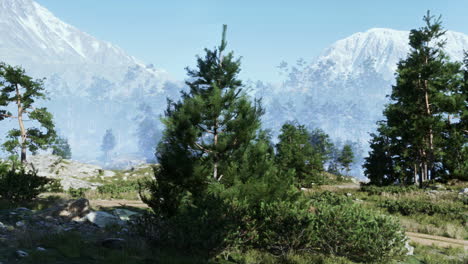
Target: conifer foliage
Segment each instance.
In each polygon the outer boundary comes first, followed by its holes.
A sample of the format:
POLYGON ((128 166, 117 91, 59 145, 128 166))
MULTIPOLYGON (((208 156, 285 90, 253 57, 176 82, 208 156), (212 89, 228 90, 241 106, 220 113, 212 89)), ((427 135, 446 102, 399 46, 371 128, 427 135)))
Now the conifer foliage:
POLYGON ((52 114, 48 112, 46 108, 36 108, 37 100, 45 100, 46 96, 44 92, 43 80, 35 80, 26 74, 24 69, 19 67, 15 67, 2 63, 0 66, 0 120, 7 119, 15 119, 18 121, 19 129, 13 129, 8 132, 7 140, 3 145, 4 149, 10 153, 15 154, 20 151, 21 162, 26 162, 28 150, 34 154, 40 149, 47 149, 54 140, 56 136, 55 127, 52 114), (14 114, 8 111, 10 105, 16 104, 17 112, 14 114), (31 126, 26 126, 25 121, 30 121, 31 126))
POLYGON ((445 32, 442 27, 440 17, 436 19, 428 13, 424 18, 425 26, 421 28, 410 32, 409 42, 411 49, 407 58, 402 60, 398 63, 396 83, 393 87, 390 97, 391 101, 383 113, 387 119, 380 123, 379 134, 372 137, 370 155, 364 166, 368 177, 378 183, 388 183, 396 181, 420 183, 440 177, 444 177, 448 174, 453 176, 460 167, 466 160, 460 154, 466 143, 466 134, 462 136, 462 112, 466 111, 466 91, 462 83, 463 77, 460 63, 451 62, 443 50, 445 43, 443 37, 445 32), (383 164, 380 171, 377 166, 378 162, 383 164))
POLYGON ((186 83, 191 90, 182 93, 182 99, 177 102, 169 101, 163 122, 166 127, 163 137, 157 149, 157 158, 161 166, 156 176, 156 182, 153 188, 154 197, 149 202, 153 208, 159 208, 170 214, 172 209, 176 209, 185 196, 196 198, 207 186, 210 181, 225 183, 232 183, 236 175, 233 162, 256 136, 260 125, 260 117, 263 111, 258 100, 252 103, 242 89, 242 83, 237 77, 240 71, 240 59, 235 59, 233 53, 226 53, 226 26, 223 26, 222 40, 220 45, 212 50, 205 49, 205 56, 197 58, 197 69, 187 69, 189 79, 186 83))

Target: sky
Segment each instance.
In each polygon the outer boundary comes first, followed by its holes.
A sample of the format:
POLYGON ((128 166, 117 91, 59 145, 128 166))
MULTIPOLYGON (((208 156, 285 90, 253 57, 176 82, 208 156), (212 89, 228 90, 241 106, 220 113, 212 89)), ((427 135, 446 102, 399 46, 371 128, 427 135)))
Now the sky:
POLYGON ((343 1, 335 0, 320 1, 308 0, 267 0, 235 0, 201 0, 197 1, 165 0, 35 0, 64 21, 102 40, 108 41, 122 48, 132 55, 146 63, 164 69, 177 79, 186 79, 185 67, 195 65, 195 55, 203 55, 203 48, 212 48, 220 43, 222 23, 228 25, 228 49, 233 50, 236 56, 242 56, 242 68, 241 77, 246 79, 276 81, 280 78, 276 67, 283 61, 293 64, 299 57, 309 61, 318 56, 323 50, 334 42, 357 32, 362 32, 374 27, 408 30, 423 26, 422 19, 428 9, 435 15, 442 15, 443 25, 447 29, 468 34, 468 0, 462 0, 395 0, 389 1, 365 0, 343 1))

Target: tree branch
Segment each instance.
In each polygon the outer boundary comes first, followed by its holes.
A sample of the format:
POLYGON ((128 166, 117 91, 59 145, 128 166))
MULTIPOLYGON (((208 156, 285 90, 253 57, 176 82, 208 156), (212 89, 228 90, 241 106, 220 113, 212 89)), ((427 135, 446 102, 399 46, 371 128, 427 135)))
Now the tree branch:
POLYGON ((196 143, 194 143, 197 148, 198 146, 198 148, 206 153, 211 153, 212 151, 205 148, 201 145, 200 144, 195 142, 196 143))
POLYGON ((19 118, 17 117, 12 115, 0 114, 0 116, 12 118, 19 118))

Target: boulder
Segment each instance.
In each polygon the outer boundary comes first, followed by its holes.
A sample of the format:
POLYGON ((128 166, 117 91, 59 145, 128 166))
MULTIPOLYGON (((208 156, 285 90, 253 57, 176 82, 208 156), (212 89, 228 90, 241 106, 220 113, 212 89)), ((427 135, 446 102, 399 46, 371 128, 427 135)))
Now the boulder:
POLYGON ((30 255, 26 252, 21 250, 17 250, 15 253, 17 257, 22 258, 28 257, 30 255))
POLYGON ((70 219, 72 220, 76 220, 82 218, 88 214, 90 213, 90 205, 89 200, 85 199, 86 198, 82 198, 80 199, 71 201, 66 204, 61 210, 56 213, 57 216, 65 217, 70 219))
POLYGON ((113 214, 118 217, 119 217, 120 220, 124 221, 128 221, 133 217, 140 215, 139 213, 135 212, 125 209, 115 209, 113 212, 113 214))
POLYGON ((405 243, 405 247, 407 250, 407 251, 406 255, 410 256, 414 255, 414 247, 411 246, 407 240, 405 243))
POLYGON ((119 217, 116 216, 102 211, 94 211, 96 212, 91 212, 82 219, 90 222, 100 227, 100 228, 104 228, 104 227, 118 224, 122 224, 122 222, 119 217))
POLYGON ((95 189, 102 184, 88 182, 85 180, 89 178, 102 177, 111 177, 116 176, 114 172, 102 169, 100 166, 82 163, 72 160, 67 160, 55 155, 34 155, 29 160, 29 168, 37 170, 39 176, 56 179, 60 179, 63 189, 66 190, 72 188, 76 189, 83 188, 95 189))
POLYGON ((460 190, 459 194, 464 195, 468 195, 468 188, 464 188, 460 190))

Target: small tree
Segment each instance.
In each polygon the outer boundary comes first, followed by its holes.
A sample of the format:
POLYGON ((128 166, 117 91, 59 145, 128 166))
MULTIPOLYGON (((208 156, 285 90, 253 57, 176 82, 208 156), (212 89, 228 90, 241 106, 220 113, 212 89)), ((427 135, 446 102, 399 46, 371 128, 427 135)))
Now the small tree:
POLYGON ((110 156, 110 152, 115 148, 116 144, 115 136, 114 135, 112 131, 112 129, 107 129, 102 142, 101 149, 104 153, 104 158, 106 161, 109 160, 110 156))
POLYGON ((52 154, 55 155, 62 157, 64 159, 71 159, 72 155, 70 146, 67 139, 64 137, 59 137, 61 136, 57 137, 52 146, 52 154))
POLYGON ((228 186, 232 185, 239 176, 236 160, 243 154, 247 146, 256 138, 260 123, 260 116, 264 112, 258 102, 252 103, 246 93, 242 91, 242 82, 237 77, 240 70, 240 59, 235 59, 232 52, 226 53, 226 25, 224 27, 220 46, 212 50, 205 49, 205 57, 197 57, 197 69, 186 69, 190 78, 187 82, 190 91, 182 93, 182 99, 177 102, 169 101, 163 122, 166 127, 164 135, 157 148, 157 157, 160 164, 160 169, 156 174, 156 179, 152 188, 152 197, 145 200, 152 208, 164 215, 174 215, 183 203, 195 202, 202 197, 210 183, 215 182, 228 186))
POLYGON ((311 138, 309 133, 303 125, 296 125, 289 123, 283 125, 277 146, 277 164, 284 170, 294 169, 297 181, 298 180, 299 185, 308 187, 313 183, 317 183, 321 182, 321 171, 323 171, 323 166, 325 159, 321 154, 321 151, 314 148, 311 143, 311 138))
POLYGON ((338 161, 342 168, 345 169, 347 174, 349 175, 350 167, 350 166, 353 162, 354 158, 354 153, 353 153, 351 145, 347 144, 343 146, 343 147, 338 158, 338 161))
POLYGON ((154 113, 152 107, 144 103, 139 106, 139 112, 135 119, 137 126, 136 135, 138 138, 138 142, 139 150, 144 156, 148 162, 155 162, 156 154, 155 156, 156 147, 162 136, 162 131, 158 127, 158 121, 157 117, 154 113))
POLYGON ((40 149, 47 149, 55 139, 56 135, 55 128, 52 118, 52 114, 49 113, 46 108, 35 108, 36 100, 46 99, 43 86, 43 80, 34 80, 30 77, 26 75, 24 69, 17 67, 13 67, 2 63, 0 66, 0 107, 6 107, 0 110, 0 120, 8 118, 18 120, 19 129, 13 129, 9 131, 7 136, 8 140, 3 145, 4 149, 13 154, 20 150, 21 163, 26 162, 27 149, 34 154, 40 149), (17 113, 15 116, 6 109, 12 104, 16 104, 17 108, 17 113), (31 127, 26 127, 24 121, 33 121, 31 127), (34 126, 39 125, 43 128, 43 130, 34 126))

